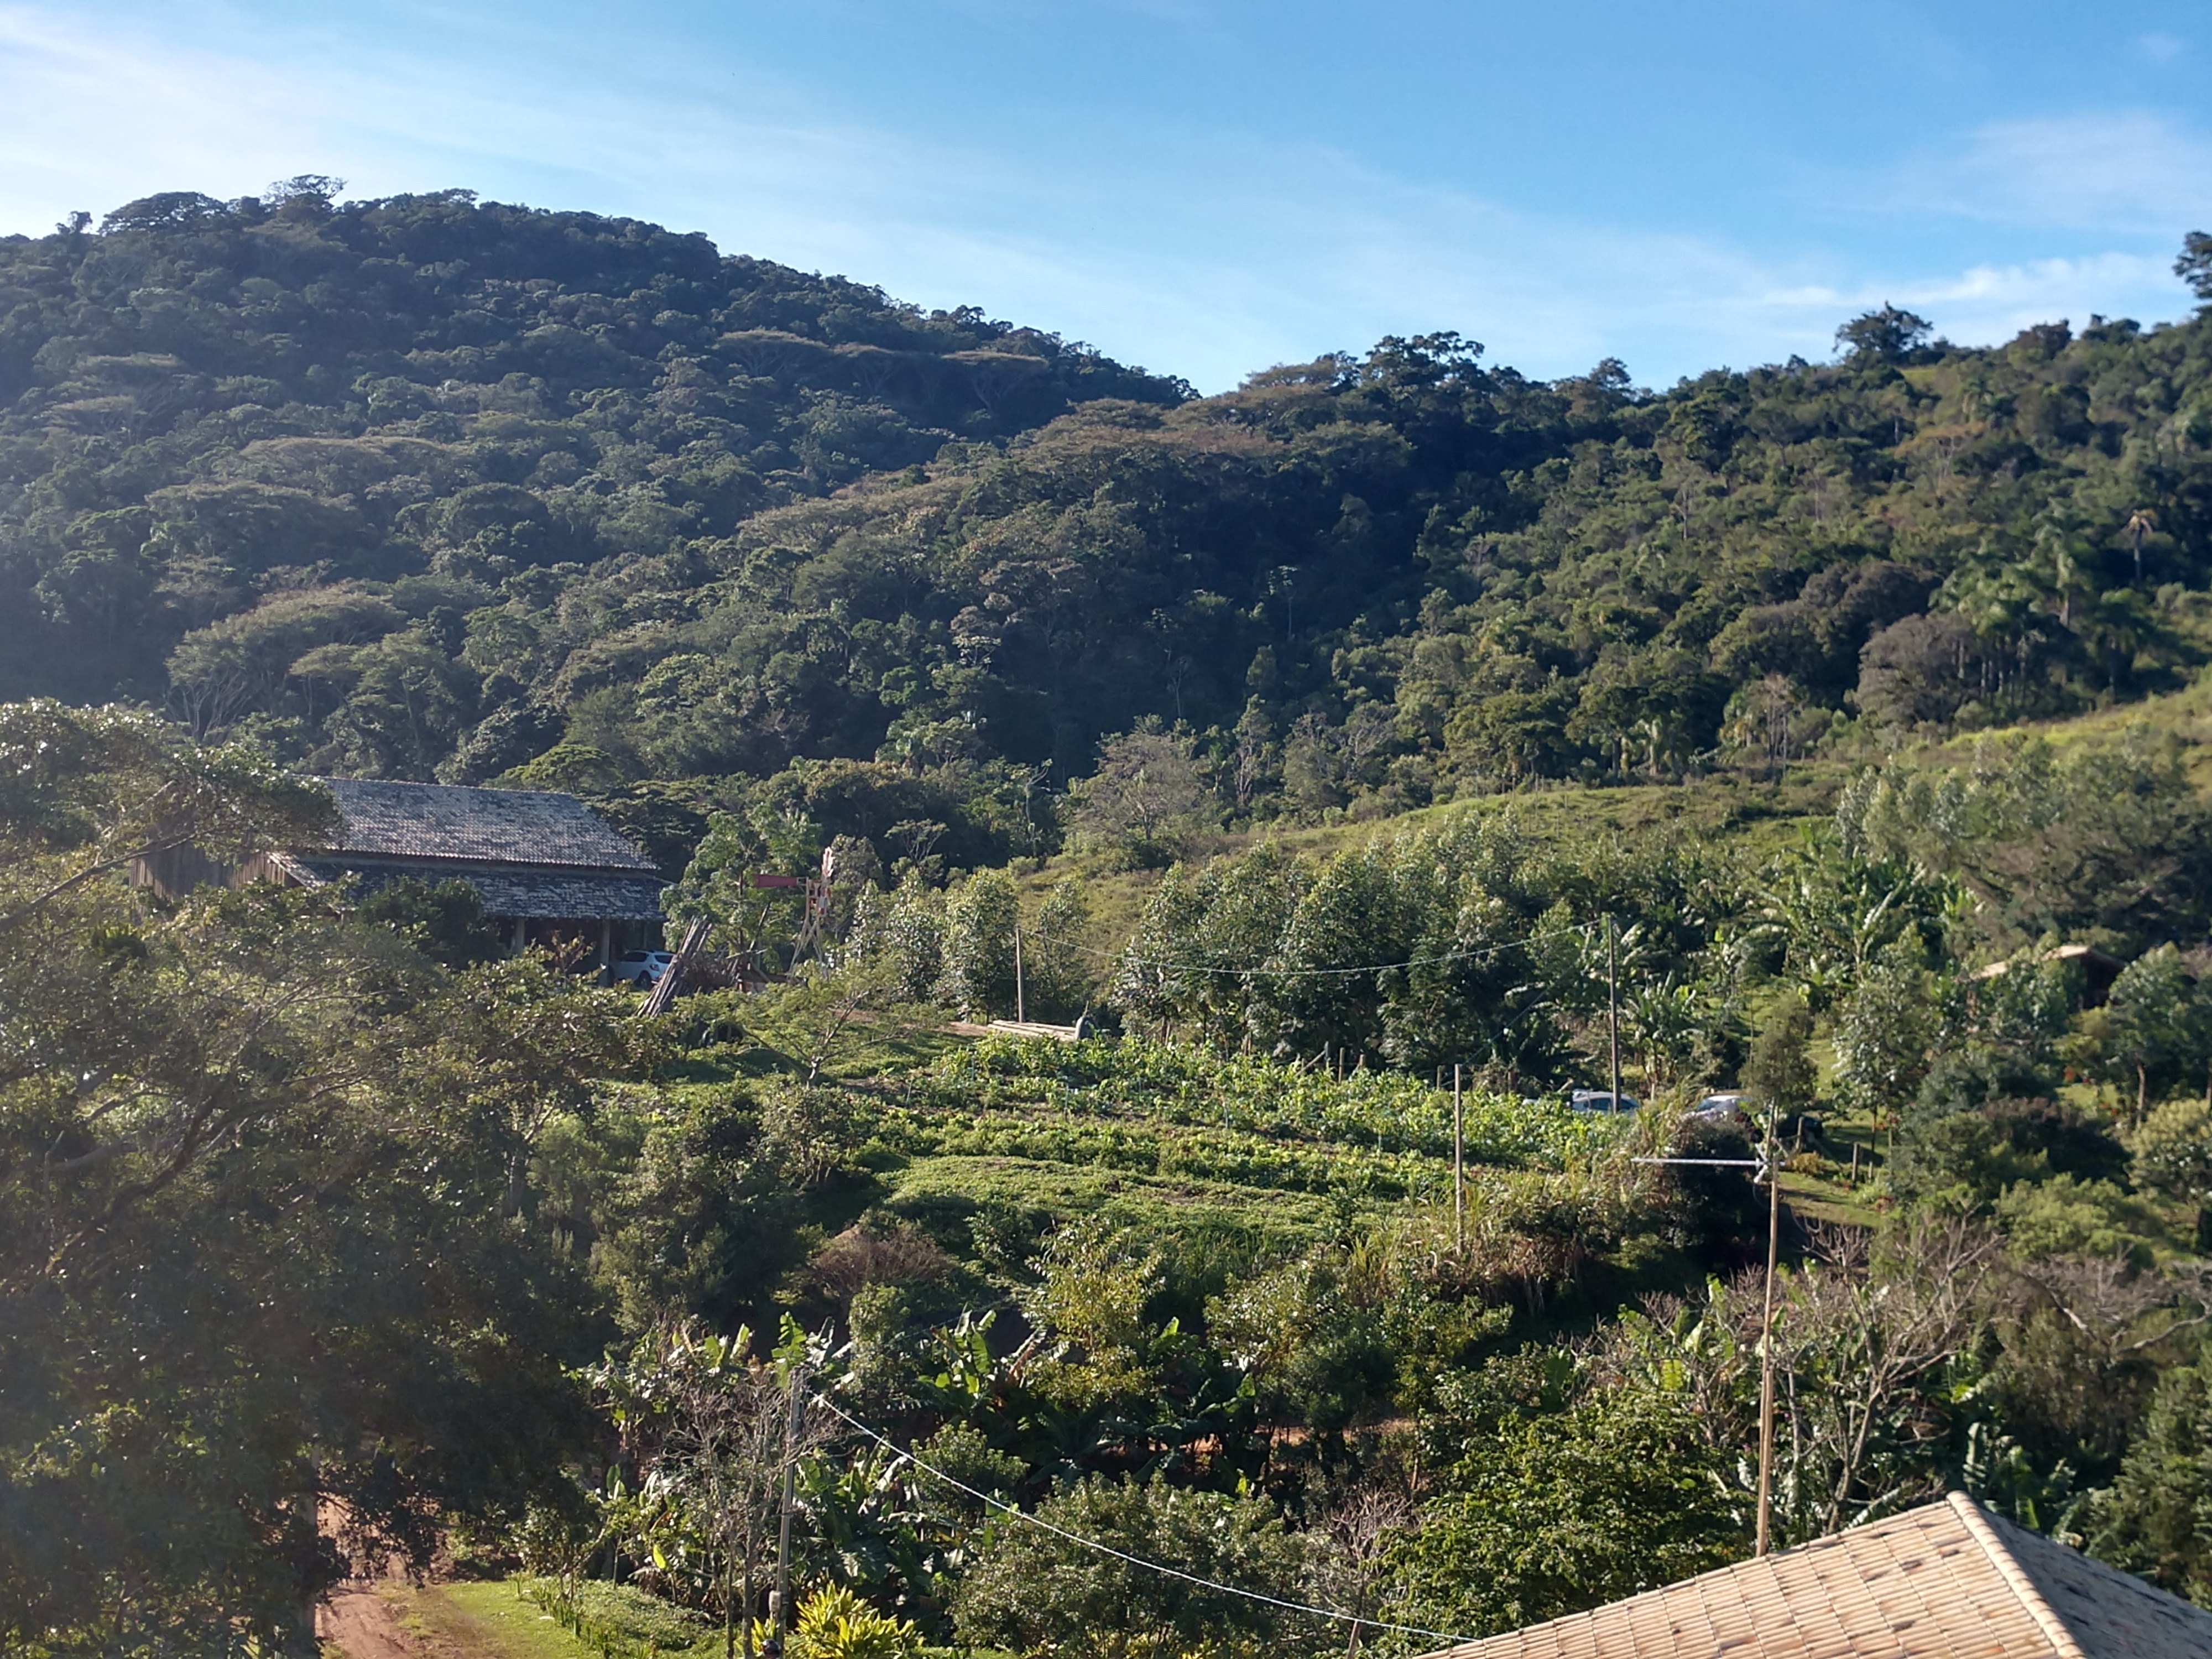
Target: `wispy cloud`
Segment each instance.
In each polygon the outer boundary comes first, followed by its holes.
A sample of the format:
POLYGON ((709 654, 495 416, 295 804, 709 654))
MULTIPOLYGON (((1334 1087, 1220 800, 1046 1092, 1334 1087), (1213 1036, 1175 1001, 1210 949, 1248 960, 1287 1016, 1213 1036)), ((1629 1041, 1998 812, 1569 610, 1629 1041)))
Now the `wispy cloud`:
POLYGON ((2152 110, 2119 109, 1987 125, 1957 143, 1924 148, 1857 191, 1862 206, 1893 212, 1899 207, 2057 230, 2178 236, 2189 225, 2212 217, 2212 135, 2152 110))
POLYGON ((272 124, 296 118, 294 93, 284 79, 249 60, 196 52, 177 42, 155 51, 137 50, 74 17, 51 10, 0 6, 0 217, 9 228, 38 229, 70 209, 101 210, 154 189, 194 186, 243 191, 266 180, 240 172, 247 154, 288 153, 268 141, 272 124))
POLYGON ((2057 226, 2091 248, 2008 264, 1848 257, 1701 231, 1638 232, 1390 175, 1340 148, 1160 124, 1041 157, 975 143, 945 143, 825 114, 806 89, 749 75, 741 63, 690 64, 653 75, 625 63, 537 60, 465 16, 428 20, 437 51, 312 35, 275 40, 193 23, 189 41, 0 0, 0 227, 39 231, 74 207, 100 210, 159 188, 238 194, 303 168, 338 173, 362 195, 465 184, 507 199, 634 215, 712 234, 724 247, 854 276, 928 305, 979 304, 1217 389, 1269 362, 1361 347, 1382 334, 1453 327, 1489 343, 1492 359, 1554 377, 1616 355, 1654 382, 1712 365, 1826 356, 1839 320, 1887 300, 1923 310, 1954 339, 1998 340, 2028 323, 2099 311, 2170 316, 2183 302, 2162 261, 2134 245, 2146 223, 2162 239, 2212 218, 2212 151, 2195 131, 2142 112, 1994 125, 1919 159, 1885 191, 1887 213, 1993 216, 2057 226))
MULTIPOLYGON (((1946 336, 1966 344, 2000 343, 2033 325, 2069 319, 2080 327, 2094 313, 2124 314, 2127 297, 2160 296, 2174 286, 2166 260, 2113 252, 2081 258, 2054 258, 2010 265, 1979 265, 1958 272, 1839 286, 1820 285, 1776 290, 1762 297, 1762 310, 1785 327, 1794 319, 1801 328, 1893 303, 1930 317, 1946 336)), ((2154 318, 2179 308, 2171 302, 2147 309, 2154 318)))

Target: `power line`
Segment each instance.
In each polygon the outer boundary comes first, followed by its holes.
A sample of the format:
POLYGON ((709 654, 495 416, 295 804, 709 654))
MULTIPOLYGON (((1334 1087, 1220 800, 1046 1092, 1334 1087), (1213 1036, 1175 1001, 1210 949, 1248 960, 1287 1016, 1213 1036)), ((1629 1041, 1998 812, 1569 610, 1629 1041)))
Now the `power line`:
POLYGON ((967 1485, 927 1463, 817 1393, 815 1401, 855 1430, 880 1444, 915 1468, 992 1508, 1083 1547, 1146 1570, 1202 1587, 1273 1607, 1376 1629, 1431 1638, 1453 1646, 1474 1639, 1316 1607, 1217 1582, 1136 1556, 1069 1530, 967 1485))

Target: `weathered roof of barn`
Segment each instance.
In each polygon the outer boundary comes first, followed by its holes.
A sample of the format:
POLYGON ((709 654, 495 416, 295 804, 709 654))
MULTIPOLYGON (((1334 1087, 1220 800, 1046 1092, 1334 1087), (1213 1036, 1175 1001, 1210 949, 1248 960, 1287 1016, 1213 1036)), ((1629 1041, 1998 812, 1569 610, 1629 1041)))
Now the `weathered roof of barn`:
POLYGON ((1787 1551, 1725 1568, 1585 1613, 1443 1650, 1429 1659, 2199 1659, 2212 1652, 2212 1615, 2137 1578, 1992 1516, 1961 1493, 1787 1551))
POLYGON ((278 854, 271 861, 303 886, 321 887, 350 876, 364 897, 396 880, 410 878, 440 882, 459 879, 474 887, 485 915, 500 917, 572 921, 658 921, 663 916, 660 900, 665 883, 657 872, 630 873, 572 868, 477 864, 457 860, 278 854))
POLYGON ((654 872, 653 861, 573 795, 550 792, 493 789, 397 781, 323 779, 336 798, 344 825, 339 845, 314 852, 406 860, 452 860, 477 865, 523 865, 654 872))

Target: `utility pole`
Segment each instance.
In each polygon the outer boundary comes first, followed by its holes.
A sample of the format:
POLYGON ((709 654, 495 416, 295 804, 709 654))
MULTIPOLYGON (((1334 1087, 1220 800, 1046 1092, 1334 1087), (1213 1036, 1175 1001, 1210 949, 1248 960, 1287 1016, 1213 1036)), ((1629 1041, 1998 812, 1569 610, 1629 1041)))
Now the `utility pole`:
POLYGON ((1463 1152, 1463 1121, 1461 1064, 1455 1062, 1453 1068, 1453 1153, 1455 1247, 1463 1253, 1465 1243, 1465 1195, 1463 1152))
POLYGON ((1760 1340, 1761 1392, 1758 1486, 1754 1556, 1762 1557, 1770 1552, 1773 1452, 1775 1425, 1775 1359, 1773 1339, 1774 1304, 1778 1272, 1779 1182, 1781 1158, 1775 1109, 1770 1105, 1766 1139, 1761 1158, 1752 1159, 1637 1158, 1634 1163, 1661 1165, 1741 1168, 1751 1170, 1754 1186, 1763 1182, 1769 1187, 1769 1235, 1760 1340))
POLYGON ((1014 964, 1017 995, 1017 1022, 1025 1023, 1025 1000, 1024 997, 1022 930, 1018 922, 1013 931, 1014 964))
POLYGON ((1609 1112, 1617 1113, 1620 1110, 1620 1070, 1617 970, 1617 942, 1614 919, 1608 915, 1607 921, 1609 1046, 1610 1051, 1610 1085, 1609 1112))
POLYGON ((1762 1325, 1761 1354, 1762 1361, 1759 1465, 1755 1556, 1764 1556, 1769 1551, 1771 1500, 1775 1407, 1774 1395, 1775 1376, 1772 1334, 1778 1266, 1780 1155, 1776 1106, 1770 1103, 1765 1174, 1770 1194, 1769 1236, 1762 1325))
POLYGON ((776 1576, 775 1625, 776 1652, 782 1654, 792 1621, 790 1606, 790 1556, 796 1446, 800 1426, 803 1400, 804 1369, 795 1358, 788 1370, 789 1401, 781 1482, 780 1530, 776 1576))

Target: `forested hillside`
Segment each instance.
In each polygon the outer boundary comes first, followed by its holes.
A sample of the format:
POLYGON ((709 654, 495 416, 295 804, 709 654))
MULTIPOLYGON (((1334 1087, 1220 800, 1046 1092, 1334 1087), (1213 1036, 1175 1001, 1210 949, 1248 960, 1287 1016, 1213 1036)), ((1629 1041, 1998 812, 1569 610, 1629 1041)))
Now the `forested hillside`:
MULTIPOLYGON (((925 315, 857 283, 805 275, 638 222, 477 204, 467 191, 334 205, 328 179, 303 179, 237 203, 181 191, 131 204, 88 228, 0 244, 0 397, 6 404, 9 694, 46 689, 77 696, 169 695, 161 661, 185 635, 283 595, 295 611, 289 647, 365 641, 441 609, 473 612, 517 577, 549 603, 600 561, 661 558, 760 510, 937 455, 947 443, 1006 438, 1103 395, 1173 404, 1186 389, 1108 362, 1086 348, 963 312, 925 315)), ((435 660, 464 702, 431 708, 418 745, 361 764, 404 774, 443 758, 484 706, 478 675, 449 652, 435 660)), ((273 708, 289 658, 272 685, 218 689, 183 674, 175 684, 204 726, 273 708)), ((300 711, 318 731, 330 708, 300 711)))
POLYGON ((2204 324, 2051 323, 1991 350, 1955 349, 1892 309, 1848 324, 1838 362, 1715 373, 1652 395, 1611 362, 1574 380, 1533 383, 1448 333, 1262 373, 1211 399, 1036 331, 910 307, 641 224, 476 204, 464 192, 341 204, 312 178, 235 204, 173 193, 0 252, 0 694, 146 700, 207 734, 252 733, 287 757, 334 773, 482 781, 515 771, 616 797, 678 863, 712 806, 743 808, 804 841, 914 826, 899 851, 972 866, 1052 842, 1058 793, 1095 768, 1100 738, 1157 722, 1206 793, 1193 809, 1216 820, 1400 807, 1539 776, 1659 777, 2076 708, 2169 684, 2200 656, 2212 478, 2212 353, 2204 324))
MULTIPOLYGON (((1583 1608, 1746 1556, 1756 1534, 1761 1352, 1777 1364, 1776 1538, 1809 1541, 1951 1491, 2212 1607, 2212 324, 2051 325, 1973 351, 1890 309, 1846 323, 1837 356, 1639 392, 1618 365, 1539 385, 1445 333, 1264 373, 1213 398, 1051 337, 738 257, 646 225, 424 197, 349 204, 301 179, 251 202, 165 195, 0 252, 0 1644, 39 1656, 313 1654, 315 1598, 392 1561, 503 1577, 607 1656, 761 1650, 787 1502, 796 1659, 1406 1654, 1583 1608), (670 871, 669 910, 776 970, 652 1015, 555 951, 506 959, 467 884, 155 892, 128 880, 133 854, 191 846, 222 860, 323 834, 334 803, 301 770, 576 787, 647 841, 670 871), (794 896, 751 877, 805 866, 828 878, 819 948, 785 953, 794 896), (1766 1198, 1741 1175, 1759 1141, 1784 1197, 1768 1332, 1766 1198), (1073 1042, 975 1030, 1015 1012, 1093 1025, 1073 1042), (1617 1066, 1638 1109, 1575 1109, 1617 1066)), ((2182 266, 2212 299, 2212 240, 2192 235, 2182 266)))

